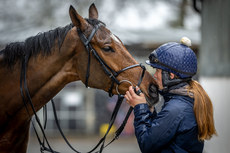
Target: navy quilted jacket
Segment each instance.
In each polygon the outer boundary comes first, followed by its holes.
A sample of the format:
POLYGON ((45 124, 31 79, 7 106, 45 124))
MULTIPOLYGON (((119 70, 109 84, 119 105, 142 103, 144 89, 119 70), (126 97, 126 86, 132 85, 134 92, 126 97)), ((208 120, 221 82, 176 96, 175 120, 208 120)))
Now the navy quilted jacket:
POLYGON ((161 111, 157 114, 156 112, 152 113, 149 110, 147 104, 140 104, 135 106, 134 109, 135 121, 134 119, 135 134, 137 138, 140 149, 142 153, 201 153, 203 149, 204 143, 198 140, 198 132, 197 125, 194 114, 193 109, 193 99, 187 96, 184 96, 167 93, 164 97, 165 101, 164 105, 161 111))

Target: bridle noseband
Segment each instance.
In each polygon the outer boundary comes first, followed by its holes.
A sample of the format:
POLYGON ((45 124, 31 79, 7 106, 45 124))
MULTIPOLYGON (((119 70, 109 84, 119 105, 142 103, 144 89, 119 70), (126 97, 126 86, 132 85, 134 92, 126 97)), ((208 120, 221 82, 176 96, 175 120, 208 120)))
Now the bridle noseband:
MULTIPOLYGON (((87 69, 86 73, 85 86, 88 87, 88 81, 90 74, 90 56, 91 52, 101 65, 106 75, 110 77, 108 78, 111 78, 112 82, 111 86, 108 92, 109 92, 109 96, 113 96, 112 91, 115 82, 117 85, 116 90, 118 95, 119 94, 120 94, 117 88, 122 83, 117 79, 118 75, 127 70, 135 67, 139 67, 139 66, 143 69, 142 74, 138 82, 137 86, 141 86, 140 85, 143 79, 146 68, 141 64, 135 64, 124 68, 116 72, 109 66, 106 63, 98 54, 95 50, 90 43, 90 42, 97 31, 101 26, 105 26, 104 24, 100 23, 95 25, 91 33, 88 38, 85 35, 78 27, 77 30, 78 34, 88 53, 88 60, 87 69)), ((126 80, 129 82, 131 81, 126 80)))

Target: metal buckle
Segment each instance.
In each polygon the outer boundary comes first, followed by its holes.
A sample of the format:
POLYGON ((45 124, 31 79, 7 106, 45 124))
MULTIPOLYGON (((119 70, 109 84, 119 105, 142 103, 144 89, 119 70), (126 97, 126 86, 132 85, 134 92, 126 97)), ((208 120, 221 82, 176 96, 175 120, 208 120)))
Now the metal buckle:
POLYGON ((109 78, 112 78, 113 76, 112 72, 109 76, 109 78))

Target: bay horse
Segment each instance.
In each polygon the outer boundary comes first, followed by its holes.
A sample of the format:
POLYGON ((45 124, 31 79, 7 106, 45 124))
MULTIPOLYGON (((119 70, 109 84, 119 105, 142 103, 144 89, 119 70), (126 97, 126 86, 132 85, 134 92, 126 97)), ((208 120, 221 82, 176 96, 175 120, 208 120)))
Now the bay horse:
MULTIPOLYGON (((68 83, 81 80, 83 83, 87 82, 87 86, 94 88, 101 89, 107 92, 111 89, 111 94, 118 94, 117 86, 120 94, 125 94, 131 82, 135 87, 139 79, 143 69, 139 67, 134 67, 123 71, 115 78, 119 81, 128 80, 128 82, 124 82, 111 88, 113 81, 106 73, 98 60, 90 52, 89 57, 85 47, 79 36, 78 30, 82 31, 86 37, 92 37, 90 43, 102 60, 114 71, 118 71, 123 69, 132 65, 138 64, 136 60, 132 57, 118 37, 114 35, 111 31, 104 26, 99 27, 93 36, 90 35, 94 29, 95 25, 102 22, 98 20, 98 11, 93 3, 89 8, 89 18, 85 19, 77 13, 77 11, 70 5, 69 13, 72 23, 64 27, 48 31, 26 39, 24 42, 16 42, 8 44, 0 53, 0 141, 0 153, 26 153, 29 136, 30 123, 33 113, 30 106, 27 111, 22 99, 20 91, 20 79, 22 63, 25 58, 28 60, 26 74, 28 87, 35 110, 36 112, 40 109, 48 102, 68 83), (90 77, 86 78, 88 61, 90 55, 91 59, 89 70, 90 77)), ((145 72, 140 88, 145 95, 150 99, 154 99, 149 92, 149 88, 151 84, 157 85, 152 76, 147 72, 145 72)))

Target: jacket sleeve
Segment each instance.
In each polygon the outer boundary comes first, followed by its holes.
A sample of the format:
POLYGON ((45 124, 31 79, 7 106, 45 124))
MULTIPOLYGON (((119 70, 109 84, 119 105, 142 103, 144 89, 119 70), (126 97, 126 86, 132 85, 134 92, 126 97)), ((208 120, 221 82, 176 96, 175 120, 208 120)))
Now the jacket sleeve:
POLYGON ((154 115, 150 112, 148 107, 147 104, 139 104, 134 107, 134 113, 135 117, 134 121, 135 133, 140 148, 142 152, 143 153, 148 153, 160 150, 160 149, 170 141, 176 133, 177 128, 183 116, 182 115, 177 107, 167 106, 164 107, 161 112, 160 112, 156 115, 154 115))

